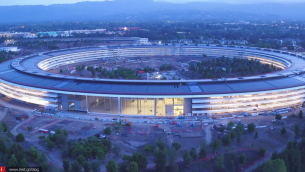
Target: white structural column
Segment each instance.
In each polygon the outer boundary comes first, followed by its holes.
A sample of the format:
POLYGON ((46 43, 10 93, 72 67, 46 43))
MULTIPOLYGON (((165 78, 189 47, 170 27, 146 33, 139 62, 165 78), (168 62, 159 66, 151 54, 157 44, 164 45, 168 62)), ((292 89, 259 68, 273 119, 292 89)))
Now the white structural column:
POLYGON ((88 99, 86 94, 86 110, 88 114, 88 99))
POLYGON ((154 116, 156 116, 156 98, 154 98, 154 116))
POLYGON ((118 97, 118 114, 121 115, 121 104, 120 97, 118 97))

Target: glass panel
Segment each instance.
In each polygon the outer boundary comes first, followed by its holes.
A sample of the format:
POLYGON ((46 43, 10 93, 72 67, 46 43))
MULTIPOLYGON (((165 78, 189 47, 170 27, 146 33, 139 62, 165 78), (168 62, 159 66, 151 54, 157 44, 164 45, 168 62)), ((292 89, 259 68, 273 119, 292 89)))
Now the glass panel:
POLYGON ((158 98, 160 99, 156 99, 156 116, 178 116, 184 114, 184 98, 158 98))
POLYGON ((75 106, 74 102, 68 101, 69 106, 68 104, 69 107, 69 110, 75 110, 75 106))
POLYGON ((91 112, 101 113, 114 114, 118 114, 118 98, 116 97, 106 97, 92 96, 88 96, 88 111, 91 112))
POLYGON ((121 114, 132 115, 154 115, 154 99, 152 98, 121 98, 121 114))
POLYGON ((68 95, 69 106, 69 110, 82 111, 87 111, 86 104, 86 96, 78 95, 68 95), (73 103, 73 108, 72 108, 71 104, 72 106, 72 101, 73 103))

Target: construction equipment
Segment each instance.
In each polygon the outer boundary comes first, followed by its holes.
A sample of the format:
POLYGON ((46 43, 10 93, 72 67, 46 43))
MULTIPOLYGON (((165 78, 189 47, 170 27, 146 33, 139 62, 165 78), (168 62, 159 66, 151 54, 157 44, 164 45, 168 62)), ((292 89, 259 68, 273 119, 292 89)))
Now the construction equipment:
POLYGON ((191 123, 190 127, 191 127, 195 128, 195 124, 193 123, 191 123))
POLYGON ((181 115, 176 118, 178 119, 185 119, 185 116, 181 115))
POLYGON ((126 126, 127 125, 128 126, 132 126, 132 122, 129 121, 125 119, 121 120, 124 122, 127 122, 126 126))
POLYGON ((107 65, 108 63, 108 61, 106 61, 105 60, 104 65, 107 65))
POLYGON ((177 123, 177 121, 172 121, 171 123, 176 125, 177 123))

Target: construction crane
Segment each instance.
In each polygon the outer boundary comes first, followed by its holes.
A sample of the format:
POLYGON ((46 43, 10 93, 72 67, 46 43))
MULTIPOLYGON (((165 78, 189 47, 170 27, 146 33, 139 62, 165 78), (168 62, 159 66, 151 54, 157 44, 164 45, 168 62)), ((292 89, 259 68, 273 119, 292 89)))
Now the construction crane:
POLYGON ((132 126, 132 122, 129 121, 125 119, 121 120, 124 122, 128 122, 127 126, 132 126))

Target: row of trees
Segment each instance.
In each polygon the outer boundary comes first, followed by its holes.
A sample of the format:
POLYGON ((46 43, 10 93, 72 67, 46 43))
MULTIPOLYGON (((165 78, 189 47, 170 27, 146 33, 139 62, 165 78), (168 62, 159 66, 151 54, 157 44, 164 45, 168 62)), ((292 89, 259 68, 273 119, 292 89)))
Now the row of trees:
MULTIPOLYGON (((140 77, 137 72, 134 70, 122 67, 118 67, 117 69, 111 71, 107 71, 105 68, 99 67, 88 66, 87 69, 89 71, 91 71, 92 75, 92 77, 94 77, 96 76, 96 72, 99 72, 98 77, 101 78, 105 77, 114 78, 132 79, 141 79, 141 75, 140 77)), ((78 72, 79 72, 85 69, 84 64, 82 67, 78 66, 76 67, 78 72)))
MULTIPOLYGON (((68 131, 66 129, 62 130, 58 127, 54 134, 52 136, 50 133, 46 139, 46 143, 48 148, 52 149, 56 146, 54 145, 65 145, 66 143, 66 141, 68 137, 68 131)), ((44 138, 39 136, 41 140, 42 139, 44 138)))
POLYGON ((292 171, 297 172, 305 171, 305 166, 303 162, 305 157, 305 138, 304 136, 300 144, 296 140, 292 142, 288 142, 287 146, 281 154, 276 151, 272 154, 272 158, 264 163, 261 167, 260 167, 255 171, 270 172, 288 172, 292 171))
MULTIPOLYGON (((41 166, 43 170, 44 171, 48 171, 50 168, 47 162, 48 162, 47 157, 45 152, 39 153, 39 152, 35 147, 31 146, 29 150, 26 150, 18 144, 16 143, 12 143, 11 137, 12 139, 13 135, 10 132, 10 130, 8 126, 2 121, 0 124, 0 153, 1 157, 0 159, 2 163, 9 167, 25 167, 34 166, 31 164, 35 164, 37 166, 41 166)), ((16 137, 16 141, 20 141, 18 142, 24 141, 24 137, 23 134, 18 134, 16 137)))
POLYGON ((111 149, 112 143, 107 139, 98 140, 96 137, 89 137, 89 138, 81 140, 82 141, 75 142, 70 145, 67 145, 63 148, 62 155, 63 158, 73 157, 76 158, 80 156, 86 158, 96 158, 100 160, 103 160, 108 151, 111 149))
POLYGON ((259 62, 261 61, 249 59, 239 58, 234 57, 233 59, 226 57, 222 56, 221 58, 213 58, 211 61, 210 59, 195 63, 190 61, 190 65, 189 70, 193 72, 193 76, 196 73, 201 74, 203 79, 204 78, 212 78, 216 77, 218 78, 227 76, 231 74, 232 75, 238 75, 242 76, 247 75, 251 75, 263 73, 267 73, 278 70, 275 66, 267 64, 263 64, 259 62))

